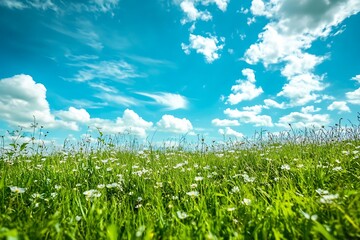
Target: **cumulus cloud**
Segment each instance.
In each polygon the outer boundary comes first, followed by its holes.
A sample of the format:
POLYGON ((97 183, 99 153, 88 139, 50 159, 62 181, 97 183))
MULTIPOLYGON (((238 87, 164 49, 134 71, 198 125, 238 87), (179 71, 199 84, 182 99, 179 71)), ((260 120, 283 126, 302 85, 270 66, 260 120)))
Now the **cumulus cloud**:
POLYGON ((188 22, 192 22, 197 20, 200 19, 204 21, 207 21, 212 19, 212 15, 207 11, 199 11, 195 6, 195 5, 194 1, 191 1, 187 0, 182 2, 181 1, 180 6, 181 8, 186 15, 186 18, 185 18, 181 21, 183 25, 184 24, 188 22))
POLYGON ((351 92, 347 92, 346 95, 346 97, 348 101, 349 102, 353 104, 360 105, 360 88, 359 88, 356 90, 351 92))
POLYGON ((186 16, 181 22, 184 24, 189 22, 193 22, 199 20, 208 21, 212 19, 212 16, 209 11, 205 10, 204 11, 200 11, 197 6, 197 5, 202 4, 200 5, 206 6, 210 4, 216 4, 216 5, 221 11, 225 12, 227 8, 227 6, 230 0, 182 0, 184 1, 179 1, 179 3, 180 7, 186 16))
POLYGON ((241 122, 253 124, 258 127, 261 126, 271 127, 273 126, 272 119, 270 116, 266 115, 259 115, 262 111, 263 106, 259 105, 254 105, 256 106, 249 107, 245 107, 244 106, 243 111, 241 111, 237 109, 232 109, 228 108, 224 110, 224 114, 231 118, 235 118, 239 120, 241 122))
POLYGON ((231 89, 233 93, 230 94, 226 102, 232 105, 234 105, 246 100, 251 100, 255 98, 260 95, 263 91, 261 87, 257 88, 255 84, 256 80, 255 78, 255 74, 253 70, 248 68, 242 70, 242 74, 248 79, 244 80, 238 80, 236 81, 237 85, 233 85, 231 89))
POLYGON ((333 111, 338 110, 336 111, 343 112, 351 112, 349 107, 348 107, 346 102, 344 101, 335 101, 327 107, 328 110, 333 111))
POLYGON ((311 73, 306 73, 308 74, 303 74, 292 77, 289 82, 284 85, 282 91, 277 94, 277 96, 281 96, 286 97, 290 99, 290 106, 300 106, 305 104, 311 101, 315 101, 319 96, 319 95, 313 92, 325 90, 326 85, 322 83, 323 77, 321 77, 311 73))
POLYGON ((238 120, 236 120, 222 119, 222 120, 217 118, 215 119, 213 119, 212 122, 213 125, 219 127, 224 127, 235 126, 239 126, 240 124, 238 120))
POLYGON ((170 110, 183 109, 187 109, 188 105, 188 100, 184 96, 177 94, 163 92, 159 92, 155 94, 150 93, 138 92, 136 93, 150 98, 151 98, 155 100, 156 104, 158 104, 165 107, 165 109, 170 110))
POLYGON ((33 120, 33 116, 35 116, 36 120, 40 125, 44 125, 48 128, 66 128, 74 130, 78 130, 78 125, 72 121, 69 122, 61 120, 56 120, 55 117, 50 110, 49 104, 46 98, 46 89, 44 85, 40 83, 36 83, 31 76, 22 74, 20 75, 16 75, 12 77, 3 79, 0 80, 0 119, 7 122, 12 125, 17 125, 28 126, 33 120))
POLYGON ((126 109, 124 112, 122 117, 119 117, 114 121, 106 119, 95 118, 91 119, 90 124, 95 127, 99 128, 102 132, 107 133, 124 133, 128 132, 129 133, 143 138, 147 136, 147 132, 154 124, 145 120, 132 110, 126 109))
POLYGON ((183 43, 181 45, 182 48, 186 54, 190 54, 192 49, 196 51, 198 53, 203 54, 207 63, 211 63, 220 57, 218 51, 222 50, 224 46, 224 44, 220 44, 226 40, 224 38, 220 38, 220 42, 217 37, 212 36, 206 37, 199 35, 190 34, 189 41, 191 42, 187 45, 183 43))
POLYGON ((227 136, 233 136, 237 138, 241 138, 245 136, 241 133, 236 131, 229 127, 224 128, 226 129, 219 129, 218 132, 219 134, 227 136))
POLYGON ((358 81, 356 82, 360 83, 360 74, 358 75, 357 75, 351 78, 353 80, 358 81))
POLYGON ((263 32, 259 34, 258 41, 250 46, 245 53, 245 60, 252 65, 261 62, 266 66, 273 64, 286 63, 281 74, 288 78, 289 83, 285 85, 282 91, 279 95, 289 98, 293 105, 303 105, 311 101, 316 100, 319 95, 315 93, 324 90, 325 86, 321 81, 323 77, 313 74, 314 67, 324 61, 325 57, 321 56, 317 56, 304 52, 309 49, 314 41, 321 37, 328 37, 337 26, 347 18, 359 12, 360 10, 360 2, 356 0, 315 1, 309 0, 300 1, 296 0, 283 1, 275 0, 269 1, 253 0, 250 10, 254 16, 266 16, 270 21, 264 28, 263 32), (305 78, 302 82, 311 82, 311 87, 309 87, 299 93, 291 90, 295 87, 304 86, 298 78, 305 78))
POLYGON ((313 128, 311 127, 319 128, 328 125, 330 122, 330 116, 327 114, 315 114, 300 112, 291 112, 291 113, 285 116, 281 117, 276 125, 280 127, 289 127, 289 123, 294 128, 313 128))
POLYGON ((264 104, 264 108, 275 108, 284 109, 286 108, 286 104, 284 102, 280 103, 276 102, 275 100, 269 99, 265 99, 264 102, 265 106, 264 104))
POLYGON ((62 119, 67 121, 71 121, 83 123, 86 123, 90 121, 90 114, 84 109, 78 109, 73 107, 69 107, 68 111, 57 111, 55 114, 56 116, 61 118, 62 119))
POLYGON ((162 131, 180 134, 185 134, 191 132, 193 129, 193 127, 191 123, 188 119, 184 118, 177 118, 172 115, 163 115, 160 121, 158 121, 156 125, 157 125, 158 129, 162 131))

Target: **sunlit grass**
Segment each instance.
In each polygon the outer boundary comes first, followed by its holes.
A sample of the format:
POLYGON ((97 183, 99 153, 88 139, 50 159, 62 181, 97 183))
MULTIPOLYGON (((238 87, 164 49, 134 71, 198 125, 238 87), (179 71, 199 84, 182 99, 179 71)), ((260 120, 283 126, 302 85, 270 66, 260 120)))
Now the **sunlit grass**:
POLYGON ((352 136, 350 139, 312 142, 294 141, 269 142, 251 146, 233 145, 212 150, 187 151, 177 148, 164 150, 126 151, 103 145, 98 149, 85 151, 85 147, 72 151, 62 151, 45 154, 40 152, 30 155, 19 151, 15 154, 3 154, 0 164, 0 237, 17 239, 170 239, 360 239, 360 139, 352 136))

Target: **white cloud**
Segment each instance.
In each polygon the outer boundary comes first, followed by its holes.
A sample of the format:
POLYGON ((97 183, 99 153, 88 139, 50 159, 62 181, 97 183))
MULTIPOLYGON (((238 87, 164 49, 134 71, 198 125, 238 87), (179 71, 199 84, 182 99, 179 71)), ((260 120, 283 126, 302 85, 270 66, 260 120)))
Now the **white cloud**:
POLYGON ((320 57, 312 54, 306 53, 298 53, 297 55, 293 55, 287 56, 283 59, 288 62, 282 70, 282 75, 286 77, 292 77, 301 74, 311 72, 314 70, 315 66, 321 63, 325 60, 326 57, 320 57))
POLYGON ((142 77, 142 76, 136 73, 133 66, 124 61, 103 61, 96 63, 82 63, 77 66, 82 67, 82 69, 71 79, 79 82, 83 82, 102 79, 103 80, 107 80, 124 82, 127 79, 133 78, 142 77))
POLYGON ((138 94, 154 99, 157 104, 164 106, 167 110, 186 109, 187 109, 188 105, 188 100, 184 96, 177 94, 163 92, 159 92, 155 94, 141 92, 137 92, 137 94, 138 94))
POLYGON ((237 138, 241 138, 245 136, 241 133, 236 131, 229 127, 226 127, 224 131, 224 129, 219 129, 218 132, 219 134, 227 136, 233 136, 237 138))
POLYGON ((268 1, 252 0, 251 12, 256 16, 266 16, 270 21, 264 28, 263 32, 259 34, 258 41, 250 46, 245 55, 245 60, 252 65, 261 62, 266 66, 273 64, 285 63, 285 67, 282 70, 282 74, 288 78, 289 83, 285 85, 282 92, 278 94, 289 98, 293 105, 302 105, 314 100, 318 97, 314 92, 325 90, 325 86, 321 83, 322 77, 314 74, 313 71, 316 65, 320 64, 326 58, 305 53, 316 39, 328 37, 334 29, 344 20, 360 11, 360 2, 356 0, 336 0, 332 1, 292 0, 285 1, 275 0, 268 1), (300 93, 293 91, 295 87, 301 87, 306 86, 300 93), (305 82, 310 83, 310 87, 307 88, 305 82), (305 80, 298 79, 305 77, 305 80))
POLYGON ((189 22, 193 22, 199 20, 208 21, 212 19, 212 16, 209 11, 205 10, 204 11, 200 11, 197 7, 198 4, 204 5, 206 6, 210 4, 216 4, 219 9, 224 12, 226 11, 227 7, 228 4, 230 0, 184 0, 182 1, 176 1, 179 3, 180 7, 185 14, 187 16, 181 21, 183 25, 184 24, 189 22))
POLYGON ((355 75, 357 76, 351 78, 351 80, 354 80, 358 82, 359 84, 360 82, 360 73, 359 75, 355 75))
POLYGON ((258 16, 265 16, 269 14, 265 11, 265 3, 261 0, 253 0, 251 4, 250 11, 251 11, 253 15, 258 16))
POLYGON ((103 93, 95 94, 94 97, 98 98, 108 103, 114 103, 121 106, 135 106, 139 104, 137 100, 133 98, 129 97, 112 94, 111 94, 104 92, 103 93))
POLYGON ((29 7, 26 4, 20 1, 16 0, 1 0, 0 2, 0 6, 2 6, 12 9, 16 9, 20 10, 29 7))
POLYGON ((353 104, 360 105, 360 88, 359 88, 356 90, 351 92, 347 92, 346 95, 346 97, 348 101, 349 102, 353 104))
POLYGON ((46 89, 44 85, 34 81, 30 75, 16 75, 10 78, 0 79, 0 119, 7 122, 12 125, 17 125, 28 126, 33 120, 33 116, 35 116, 37 122, 47 128, 66 128, 74 130, 78 130, 78 125, 74 122, 68 122, 61 120, 56 120, 54 115, 50 111, 49 104, 46 99, 46 89))
POLYGON ((278 126, 288 128, 290 123, 292 127, 297 128, 310 128, 314 127, 319 128, 328 125, 330 122, 330 116, 327 114, 315 114, 299 112, 293 112, 288 115, 281 117, 276 125, 278 126))
POLYGON ((55 114, 56 116, 61 118, 62 119, 67 121, 71 121, 83 123, 86 123, 90 121, 90 114, 84 109, 78 109, 73 107, 69 107, 68 111, 57 111, 55 114))
POLYGON ((93 82, 89 82, 89 86, 93 87, 94 88, 98 89, 104 92, 113 93, 117 93, 117 89, 113 87, 100 82, 98 83, 93 82))
POLYGON ((182 20, 182 24, 184 24, 188 22, 192 22, 197 20, 200 19, 204 21, 208 21, 212 19, 212 18, 211 14, 207 11, 199 11, 195 6, 195 5, 194 1, 188 0, 186 0, 182 2, 181 1, 180 6, 181 8, 186 15, 186 16, 187 17, 182 20))
POLYGON ((33 8, 41 10, 45 10, 43 11, 50 9, 56 12, 60 10, 59 9, 57 5, 55 4, 50 0, 30 0, 26 1, 10 0, 0 0, 0 6, 3 6, 8 8, 13 9, 21 10, 27 8, 33 8))
POLYGON ((250 107, 244 107, 242 112, 237 109, 231 109, 227 108, 224 112, 228 117, 237 119, 241 122, 254 124, 256 127, 263 126, 272 127, 273 125, 271 117, 267 115, 258 115, 260 114, 262 110, 262 106, 258 105, 250 107))
POLYGON ((231 89, 233 93, 230 94, 226 102, 232 105, 238 104, 239 103, 245 100, 251 100, 255 98, 260 95, 263 91, 261 87, 257 88, 256 89, 255 82, 256 82, 255 75, 253 70, 248 68, 242 70, 242 74, 248 79, 246 80, 238 80, 236 81, 237 85, 233 85, 231 89))
POLYGON ((235 126, 239 126, 240 124, 238 120, 236 120, 222 119, 222 120, 217 118, 212 120, 212 124, 215 126, 222 127, 235 126))
POLYGON ((286 108, 286 104, 284 102, 280 103, 276 102, 275 100, 269 99, 265 99, 264 102, 265 105, 264 108, 275 108, 284 109, 286 108))
POLYGON ((96 118, 92 118, 89 125, 99 128, 102 132, 107 133, 125 133, 127 132, 134 135, 144 138, 147 134, 147 130, 151 129, 153 123, 144 120, 136 113, 132 110, 126 109, 124 112, 122 117, 118 117, 115 121, 104 119, 96 118))
MULTIPOLYGON (((183 43, 181 45, 182 48, 186 54, 190 54, 191 50, 192 49, 193 49, 198 53, 203 54, 205 58, 208 63, 212 63, 212 62, 220 57, 218 51, 222 50, 224 46, 224 44, 219 44, 219 40, 215 37, 213 36, 205 37, 198 35, 190 34, 189 39, 190 43, 187 45, 183 43)), ((224 42, 225 40, 224 38, 220 38, 220 42, 224 42)))
POLYGON ((163 115, 160 121, 157 122, 157 127, 162 131, 175 133, 180 134, 192 133, 191 132, 193 129, 193 127, 191 123, 188 119, 184 118, 180 119, 181 118, 177 118, 171 115, 163 115))
POLYGON ((321 108, 316 108, 313 106, 305 106, 307 107, 302 107, 301 110, 302 113, 313 113, 321 111, 321 108))
POLYGON ((319 95, 313 92, 325 90, 326 85, 322 84, 323 77, 318 76, 311 73, 306 74, 298 75, 291 78, 289 82, 283 86, 283 90, 276 95, 278 96, 282 96, 286 97, 290 99, 290 106, 300 106, 305 104, 311 101, 315 101, 319 96, 319 95))
POLYGON ((338 110, 336 111, 343 112, 351 112, 349 107, 348 107, 346 102, 344 101, 335 101, 327 107, 328 110, 333 111, 338 110))

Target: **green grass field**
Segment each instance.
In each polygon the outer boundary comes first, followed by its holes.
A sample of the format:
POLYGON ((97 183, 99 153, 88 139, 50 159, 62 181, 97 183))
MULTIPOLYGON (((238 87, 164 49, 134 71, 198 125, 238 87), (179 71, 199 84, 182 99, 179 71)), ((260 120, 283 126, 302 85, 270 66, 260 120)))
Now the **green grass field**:
POLYGON ((107 145, 102 137, 98 139, 102 144, 101 148, 60 151, 49 154, 40 153, 31 155, 24 153, 30 145, 13 144, 14 149, 6 154, 4 148, 0 168, 0 238, 9 239, 191 239, 360 239, 360 139, 355 137, 349 140, 337 141, 318 141, 294 144, 291 140, 280 143, 270 142, 251 146, 235 145, 215 149, 187 151, 176 148, 161 150, 131 151, 107 145))

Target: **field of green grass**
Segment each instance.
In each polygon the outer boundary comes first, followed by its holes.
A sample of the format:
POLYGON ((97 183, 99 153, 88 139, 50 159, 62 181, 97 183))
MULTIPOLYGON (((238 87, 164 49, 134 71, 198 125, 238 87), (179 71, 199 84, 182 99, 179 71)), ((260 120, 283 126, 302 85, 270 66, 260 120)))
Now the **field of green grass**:
POLYGON ((355 135, 348 139, 323 141, 311 136, 313 141, 272 141, 252 145, 244 144, 224 145, 218 148, 204 147, 190 151, 179 148, 132 150, 107 145, 102 135, 97 139, 103 147, 91 149, 79 148, 75 150, 69 148, 49 154, 39 151, 35 154, 27 154, 25 150, 31 146, 14 143, 12 151, 3 149, 0 162, 0 239, 207 239, 360 239, 360 139, 355 135))

